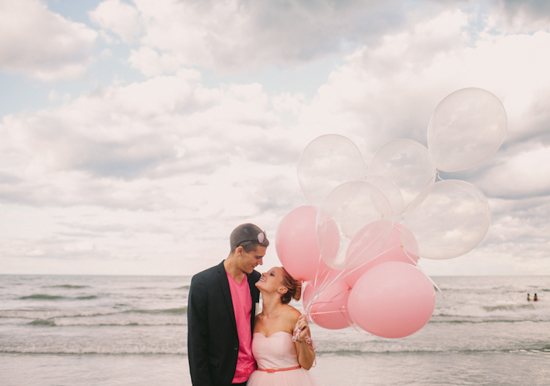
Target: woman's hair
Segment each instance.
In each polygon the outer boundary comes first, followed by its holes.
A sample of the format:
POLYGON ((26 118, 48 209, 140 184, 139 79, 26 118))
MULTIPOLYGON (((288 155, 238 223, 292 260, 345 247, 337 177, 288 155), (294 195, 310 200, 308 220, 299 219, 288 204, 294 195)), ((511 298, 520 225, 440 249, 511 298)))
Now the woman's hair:
POLYGON ((283 267, 283 275, 282 284, 289 290, 281 296, 281 301, 283 304, 287 304, 293 299, 297 301, 301 299, 301 289, 302 285, 301 281, 294 279, 283 267))

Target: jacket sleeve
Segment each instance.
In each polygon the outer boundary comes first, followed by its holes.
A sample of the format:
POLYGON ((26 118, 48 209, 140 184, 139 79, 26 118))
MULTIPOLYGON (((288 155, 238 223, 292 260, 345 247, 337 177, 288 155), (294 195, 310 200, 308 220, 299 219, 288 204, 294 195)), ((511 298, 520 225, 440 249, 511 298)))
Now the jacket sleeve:
POLYGON ((207 314, 208 304, 208 300, 204 278, 200 276, 193 276, 191 283, 188 298, 188 307, 187 311, 188 321, 188 335, 187 339, 188 345, 188 357, 192 384, 196 386, 213 386, 212 380, 210 374, 208 348, 208 318, 207 314))

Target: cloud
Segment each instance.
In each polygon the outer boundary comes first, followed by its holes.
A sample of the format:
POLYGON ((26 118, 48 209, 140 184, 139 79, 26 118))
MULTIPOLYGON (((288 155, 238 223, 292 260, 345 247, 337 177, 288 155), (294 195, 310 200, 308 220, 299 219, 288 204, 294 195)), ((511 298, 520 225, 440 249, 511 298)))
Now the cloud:
POLYGON ((547 30, 550 19, 550 6, 548 2, 544 0, 519 1, 515 0, 498 0, 495 5, 497 10, 492 18, 492 24, 500 24, 500 28, 503 28, 507 33, 528 32, 529 33, 540 30, 547 30))
POLYGON ((80 23, 72 22, 48 10, 43 2, 38 0, 9 0, 1 2, 0 11, 0 71, 12 74, 22 74, 48 83, 60 79, 74 79, 82 76, 85 72, 92 59, 90 55, 97 37, 97 32, 80 23))
POLYGON ((121 38, 124 43, 131 43, 138 36, 141 30, 141 25, 138 12, 132 5, 116 0, 107 0, 100 3, 95 10, 89 12, 89 14, 91 21, 106 30, 112 31, 113 33, 121 38))
MULTIPOLYGON (((45 109, 38 112, 4 116, 0 131, 5 140, 1 145, 0 162, 0 197, 6 202, 38 206, 92 205, 109 208, 121 207, 130 210, 156 210, 172 207, 197 207, 207 203, 214 213, 223 210, 225 203, 218 197, 220 189, 230 193, 232 184, 246 170, 245 180, 269 178, 269 171, 292 165, 300 152, 295 145, 276 130, 279 122, 261 85, 231 85, 208 89, 203 86, 197 71, 180 71, 174 76, 160 76, 140 83, 99 89, 54 109, 45 109), (258 171, 248 175, 252 167, 258 171)), ((254 212, 255 199, 250 204, 243 202, 246 212, 254 212)), ((234 197, 241 201, 240 188, 235 188, 234 197)))
POLYGON ((545 196, 550 196, 550 143, 545 146, 539 143, 523 143, 506 157, 502 157, 499 163, 472 178, 475 181, 476 185, 481 187, 487 195, 494 197, 507 198, 515 198, 545 196))
MULTIPOLYGON (((148 76, 159 75, 159 71, 172 72, 175 67, 197 66, 214 69, 219 72, 232 72, 278 65, 294 67, 352 50, 369 42, 376 42, 380 34, 395 30, 408 22, 404 12, 393 4, 381 1, 364 2, 355 0, 342 2, 322 1, 253 2, 236 0, 222 2, 210 1, 157 1, 153 3, 147 1, 135 0, 133 6, 114 0, 109 0, 100 4, 91 14, 92 19, 105 30, 120 37, 125 42, 139 35, 140 47, 131 51, 130 64, 148 76)), ((436 4, 430 2, 431 10, 426 15, 439 8, 436 4)))

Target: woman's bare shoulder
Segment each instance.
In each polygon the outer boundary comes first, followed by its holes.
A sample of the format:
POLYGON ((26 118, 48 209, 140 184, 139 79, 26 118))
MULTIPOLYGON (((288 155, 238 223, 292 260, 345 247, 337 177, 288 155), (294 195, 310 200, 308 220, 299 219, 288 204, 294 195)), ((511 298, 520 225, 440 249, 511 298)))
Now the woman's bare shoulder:
POLYGON ((286 305, 286 310, 285 315, 288 320, 294 324, 295 324, 298 319, 301 315, 300 311, 293 307, 294 306, 286 305))

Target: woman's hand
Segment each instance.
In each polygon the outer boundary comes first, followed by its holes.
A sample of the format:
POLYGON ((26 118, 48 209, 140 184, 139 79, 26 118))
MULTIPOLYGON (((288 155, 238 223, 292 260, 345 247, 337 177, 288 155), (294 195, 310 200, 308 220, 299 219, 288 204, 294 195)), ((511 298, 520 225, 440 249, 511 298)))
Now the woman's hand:
POLYGON ((295 325, 294 336, 293 340, 296 339, 296 347, 298 358, 298 362, 304 369, 309 370, 312 366, 314 362, 315 358, 315 349, 314 344, 310 336, 310 329, 306 319, 305 315, 300 315, 295 325))
POLYGON ((300 331, 297 337, 299 341, 304 341, 306 337, 306 336, 310 336, 310 331, 309 326, 307 322, 306 317, 305 315, 301 315, 298 319, 295 326, 295 330, 297 329, 300 331))

